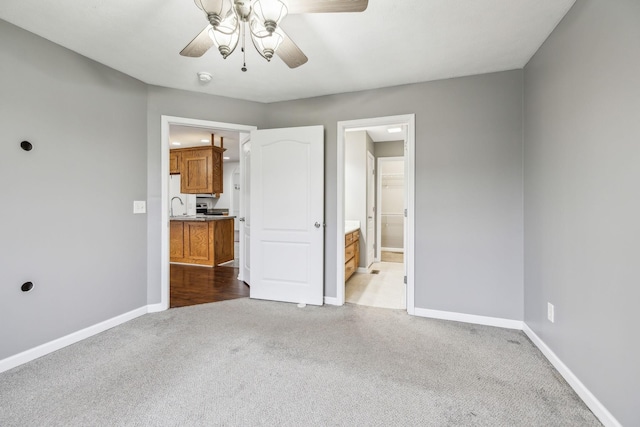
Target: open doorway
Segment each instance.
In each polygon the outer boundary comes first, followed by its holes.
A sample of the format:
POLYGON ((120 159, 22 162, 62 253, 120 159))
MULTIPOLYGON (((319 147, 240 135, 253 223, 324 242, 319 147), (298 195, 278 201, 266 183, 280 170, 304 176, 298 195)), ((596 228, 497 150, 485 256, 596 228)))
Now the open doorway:
POLYGON ((233 289, 245 287, 241 277, 242 252, 238 249, 240 224, 235 214, 240 203, 233 198, 241 198, 241 186, 236 183, 242 180, 243 172, 240 163, 240 141, 257 127, 175 117, 162 116, 161 140, 162 144, 162 195, 161 206, 166 207, 162 209, 161 254, 161 305, 165 308, 192 304, 187 301, 178 302, 171 298, 171 285, 181 286, 180 299, 193 299, 194 303, 210 302, 206 298, 227 298, 220 292, 233 296, 246 289, 233 289), (200 147, 210 147, 222 145, 224 149, 220 174, 222 191, 195 193, 185 189, 180 180, 193 178, 201 168, 194 159, 194 171, 175 171, 176 155, 170 149, 196 150, 200 147), (209 224, 222 224, 217 242, 222 249, 215 247, 216 243, 210 236, 218 232, 209 224), (171 245, 177 237, 187 236, 180 240, 183 247, 171 245), (232 285, 224 290, 216 289, 216 284, 224 283, 232 285), (212 254, 219 249, 225 254, 216 259, 212 254), (197 281, 205 285, 199 292, 194 285, 197 281), (184 225, 179 231, 177 225, 184 225))
POLYGON ((188 306, 245 297, 249 294, 248 286, 238 279, 239 271, 239 214, 237 206, 239 183, 239 132, 217 129, 171 124, 169 128, 170 152, 169 185, 170 237, 170 253, 169 296, 171 308, 188 306))
POLYGON ((338 122, 338 230, 337 243, 338 263, 336 304, 341 305, 347 302, 388 308, 407 309, 410 315, 414 312, 413 277, 413 233, 415 124, 413 115, 407 115, 342 122, 338 122), (381 173, 381 166, 385 161, 385 177, 381 173), (393 159, 399 163, 380 159, 393 159), (393 176, 389 168, 396 171, 393 176), (344 270, 339 267, 344 264, 344 270))

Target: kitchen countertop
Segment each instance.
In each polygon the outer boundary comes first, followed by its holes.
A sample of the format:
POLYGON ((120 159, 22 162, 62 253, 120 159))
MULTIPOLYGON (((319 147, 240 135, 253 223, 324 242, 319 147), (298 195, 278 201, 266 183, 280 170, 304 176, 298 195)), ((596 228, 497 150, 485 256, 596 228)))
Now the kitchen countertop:
POLYGON ((345 234, 347 234, 357 230, 360 229, 360 221, 354 220, 346 220, 345 223, 345 234))
POLYGON ((230 219, 236 218, 235 216, 225 215, 197 215, 195 216, 181 215, 179 216, 175 216, 168 218, 172 221, 210 221, 230 219))

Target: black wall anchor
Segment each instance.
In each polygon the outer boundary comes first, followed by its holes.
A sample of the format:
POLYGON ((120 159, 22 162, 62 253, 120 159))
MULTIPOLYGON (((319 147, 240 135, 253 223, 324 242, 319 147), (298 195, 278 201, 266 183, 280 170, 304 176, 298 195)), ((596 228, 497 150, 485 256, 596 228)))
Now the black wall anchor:
POLYGON ((28 151, 32 150, 33 146, 30 142, 26 141, 22 141, 20 144, 21 148, 26 151, 28 151))
POLYGON ((30 291, 33 287, 34 286, 32 282, 26 282, 21 286, 21 290, 24 292, 26 292, 30 291))

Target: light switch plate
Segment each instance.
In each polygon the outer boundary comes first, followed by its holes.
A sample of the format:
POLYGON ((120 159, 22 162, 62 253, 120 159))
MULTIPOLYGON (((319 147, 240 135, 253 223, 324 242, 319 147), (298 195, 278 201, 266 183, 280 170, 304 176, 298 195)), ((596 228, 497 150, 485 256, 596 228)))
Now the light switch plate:
POLYGON ((146 213, 146 201, 134 201, 133 204, 133 213, 136 214, 142 214, 146 213))

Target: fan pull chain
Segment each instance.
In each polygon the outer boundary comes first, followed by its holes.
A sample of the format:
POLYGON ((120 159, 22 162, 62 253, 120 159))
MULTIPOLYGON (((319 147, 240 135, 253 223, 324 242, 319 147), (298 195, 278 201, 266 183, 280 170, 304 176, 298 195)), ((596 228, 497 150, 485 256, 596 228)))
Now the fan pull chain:
POLYGON ((242 37, 242 43, 243 63, 243 67, 240 69, 244 72, 247 72, 246 63, 246 55, 245 46, 246 32, 245 23, 243 22, 241 27, 242 37))

